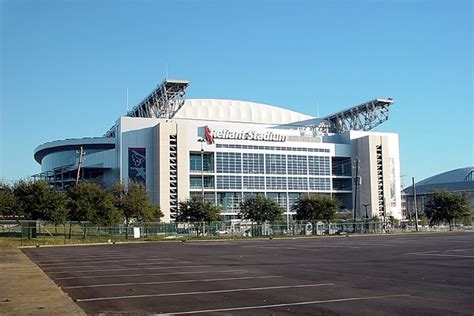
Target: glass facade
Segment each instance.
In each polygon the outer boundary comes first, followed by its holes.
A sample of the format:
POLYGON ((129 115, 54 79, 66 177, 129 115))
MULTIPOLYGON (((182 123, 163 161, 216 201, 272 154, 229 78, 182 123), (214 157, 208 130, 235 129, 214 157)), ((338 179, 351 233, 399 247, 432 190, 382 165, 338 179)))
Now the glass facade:
POLYGON ((286 190, 287 188, 287 186, 286 177, 267 177, 266 180, 266 188, 269 190, 286 190))
POLYGON ((204 153, 201 157, 201 153, 191 153, 190 156, 190 171, 193 172, 202 172, 200 171, 209 172, 213 172, 214 168, 213 155, 209 153, 204 153), (201 164, 203 161, 203 169, 201 169, 201 164))
POLYGON ((328 157, 308 156, 308 166, 309 174, 312 175, 324 175, 329 176, 330 174, 330 158, 328 157))
POLYGON ((280 154, 266 154, 265 157, 266 169, 266 173, 269 174, 286 174, 286 155, 280 154))
POLYGON ((224 211, 224 213, 227 212, 236 212, 239 210, 241 201, 242 201, 242 193, 238 192, 220 192, 218 193, 217 194, 217 205, 221 207, 224 211))
POLYGON ((293 155, 288 155, 288 174, 295 175, 307 175, 308 171, 307 156, 293 155))
POLYGON ((242 189, 242 176, 234 176, 222 175, 218 175, 217 178, 217 189, 242 189))
POLYGON ((261 176, 244 176, 243 179, 243 187, 244 189, 263 190, 265 189, 265 177, 261 176))
POLYGON ((316 191, 325 191, 330 190, 331 186, 330 182, 330 178, 309 178, 309 190, 316 191))
POLYGON ((264 172, 264 155, 262 154, 248 153, 243 153, 243 173, 250 174, 263 174, 264 172))
POLYGON ((306 177, 288 177, 288 189, 291 190, 307 190, 308 188, 308 178, 306 177))
MULTIPOLYGON (((286 210, 290 210, 296 202, 299 196, 308 192, 326 192, 331 191, 333 182, 338 185, 334 189, 339 191, 342 183, 346 184, 352 180, 343 178, 337 181, 333 181, 331 157, 314 154, 316 152, 330 152, 326 149, 317 149, 287 148, 281 149, 275 146, 255 146, 256 148, 250 148, 250 145, 241 145, 221 144, 216 148, 232 148, 272 150, 278 150, 274 153, 268 152, 220 152, 204 154, 204 171, 208 172, 204 178, 205 199, 212 200, 223 209, 223 213, 231 214, 239 212, 239 205, 243 197, 260 194, 265 195, 275 201, 286 210), (311 152, 312 154, 301 152, 303 151, 311 152)), ((190 153, 190 172, 201 172, 201 153, 190 153)), ((202 177, 195 174, 190 176, 190 188, 193 195, 200 194, 197 190, 202 188, 202 177)), ((337 176, 345 175, 347 173, 339 172, 337 176)), ((342 158, 346 164, 347 158, 342 158)))
POLYGON ((242 154, 240 153, 218 152, 217 153, 216 165, 217 173, 242 173, 242 154))

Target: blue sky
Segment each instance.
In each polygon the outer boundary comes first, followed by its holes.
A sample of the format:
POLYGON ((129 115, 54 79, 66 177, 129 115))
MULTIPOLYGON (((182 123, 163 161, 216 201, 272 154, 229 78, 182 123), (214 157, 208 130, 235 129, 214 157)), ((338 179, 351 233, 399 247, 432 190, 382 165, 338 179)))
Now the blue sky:
POLYGON ((219 98, 247 100, 275 105, 312 115, 316 115, 316 103, 322 116, 379 97, 392 97, 396 100, 390 112, 390 119, 375 130, 396 132, 400 134, 401 170, 406 185, 413 175, 419 180, 449 169, 474 165, 473 91, 473 2, 468 0, 424 1, 206 1, 133 1, 1 0, 1 93, 0 130, 0 179, 11 181, 39 172, 40 168, 33 158, 33 151, 38 144, 59 139, 102 135, 126 109, 126 89, 129 88, 129 104, 135 105, 163 80, 167 70, 170 78, 191 80, 187 98, 219 98))

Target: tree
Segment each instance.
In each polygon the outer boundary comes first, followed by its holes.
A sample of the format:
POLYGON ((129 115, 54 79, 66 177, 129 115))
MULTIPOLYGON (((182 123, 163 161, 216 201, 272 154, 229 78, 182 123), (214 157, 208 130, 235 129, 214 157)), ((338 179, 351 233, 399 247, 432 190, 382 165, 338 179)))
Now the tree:
POLYGON ((159 221, 163 214, 158 206, 151 203, 151 202, 144 186, 138 183, 133 182, 129 182, 127 189, 120 181, 112 187, 110 191, 113 198, 114 204, 121 212, 125 220, 126 228, 126 237, 128 240, 128 227, 132 221, 150 222, 159 221))
POLYGON ((86 182, 80 182, 69 189, 68 194, 70 200, 69 205, 70 208, 69 219, 73 221, 89 221, 102 226, 112 226, 120 222, 120 218, 121 218, 119 210, 115 207, 112 195, 108 192, 103 190, 99 185, 86 182))
POLYGON ((178 211, 176 217, 176 221, 180 222, 184 222, 188 221, 193 222, 209 222, 218 221, 221 219, 220 210, 219 208, 210 202, 204 200, 200 197, 192 197, 192 198, 179 202, 178 207, 178 211))
POLYGON ((305 195, 299 197, 293 209, 296 213, 296 220, 325 220, 329 222, 336 217, 336 212, 339 207, 339 203, 337 200, 325 195, 311 194, 305 195))
POLYGON ((240 203, 240 214, 242 218, 261 224, 267 222, 273 222, 281 219, 283 214, 283 208, 281 207, 275 202, 269 198, 264 196, 252 196, 247 198, 240 203))
POLYGON ((13 192, 18 202, 18 207, 21 213, 25 215, 28 219, 51 221, 57 224, 66 222, 68 212, 67 208, 68 200, 66 194, 63 192, 53 190, 46 181, 29 181, 21 180, 14 185, 13 192))
POLYGON ((471 215, 469 204, 469 197, 466 193, 458 194, 445 190, 434 190, 425 206, 425 213, 431 225, 448 222, 450 229, 452 229, 452 225, 455 220, 462 220, 471 215))
POLYGON ((9 185, 5 183, 0 183, 0 215, 2 218, 13 217, 17 217, 23 215, 19 210, 18 203, 13 191, 13 188, 9 185))

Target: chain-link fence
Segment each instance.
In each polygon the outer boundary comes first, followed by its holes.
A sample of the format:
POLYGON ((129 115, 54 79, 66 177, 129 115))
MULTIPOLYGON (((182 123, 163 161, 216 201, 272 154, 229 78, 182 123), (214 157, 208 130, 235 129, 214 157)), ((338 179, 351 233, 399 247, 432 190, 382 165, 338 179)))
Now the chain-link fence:
MULTIPOLYGON (((380 221, 342 221, 329 223, 320 221, 295 221, 259 224, 244 222, 214 222, 208 223, 204 222, 174 223, 134 223, 129 226, 121 225, 110 227, 99 227, 89 222, 70 222, 63 224, 57 224, 48 222, 38 221, 10 220, 12 221, 0 221, 0 237, 5 237, 13 243, 21 245, 70 244, 93 243, 112 243, 124 241, 137 241, 170 240, 182 238, 236 238, 294 236, 314 236, 352 234, 369 234, 413 231, 414 227, 407 226, 403 228, 386 226, 380 221)), ((449 227, 439 226, 437 227, 422 227, 419 231, 447 231, 449 227)), ((454 229, 473 229, 469 226, 458 226, 454 229)))

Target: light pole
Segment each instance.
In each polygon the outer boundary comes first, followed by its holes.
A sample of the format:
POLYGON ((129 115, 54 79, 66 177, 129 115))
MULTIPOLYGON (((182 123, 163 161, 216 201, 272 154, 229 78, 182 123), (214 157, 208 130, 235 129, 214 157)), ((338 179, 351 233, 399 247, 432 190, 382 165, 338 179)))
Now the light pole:
POLYGON ((368 230, 368 211, 367 209, 370 204, 362 204, 365 208, 365 212, 366 228, 366 234, 368 230))
POLYGON ((200 143, 201 149, 201 179, 202 195, 202 199, 204 202, 204 152, 203 143, 206 141, 202 138, 199 138, 198 141, 200 143))
POLYGON ((353 224, 354 234, 356 231, 356 221, 357 205, 358 201, 357 200, 358 195, 359 175, 359 159, 357 156, 355 159, 355 192, 354 197, 353 216, 353 224))
POLYGON ((414 204, 415 218, 415 225, 417 233, 419 231, 418 224, 418 215, 416 199, 416 192, 415 179, 416 178, 412 177, 412 181, 413 197, 414 204))

